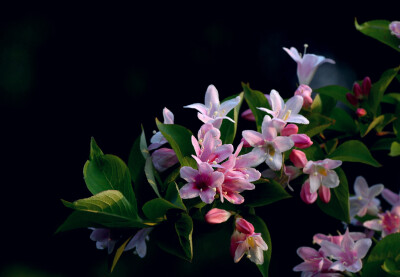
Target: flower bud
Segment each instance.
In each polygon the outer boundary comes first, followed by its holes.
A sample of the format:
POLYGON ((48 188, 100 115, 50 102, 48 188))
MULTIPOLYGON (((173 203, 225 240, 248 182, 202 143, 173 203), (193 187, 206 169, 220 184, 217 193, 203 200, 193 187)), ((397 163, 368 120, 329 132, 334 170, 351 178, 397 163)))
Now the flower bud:
POLYGON ((151 158, 154 166, 158 172, 163 172, 174 165, 179 162, 175 152, 173 149, 165 148, 160 148, 152 153, 151 158))
POLYGON ((362 90, 359 84, 358 83, 354 83, 353 88, 353 92, 356 99, 361 99, 362 97, 362 90))
POLYGON ((362 94, 366 96, 368 96, 370 92, 371 88, 372 84, 371 86, 371 81, 369 77, 365 77, 362 83, 362 94))
POLYGON ((245 110, 243 113, 242 111, 241 117, 247 120, 251 121, 255 121, 255 119, 254 115, 251 110, 252 109, 249 109, 245 110))
POLYGON ((297 168, 304 168, 304 167, 308 161, 306 157, 305 153, 299 150, 293 149, 289 157, 292 162, 295 166, 297 168))
POLYGON ((232 214, 229 212, 225 210, 216 208, 212 208, 205 216, 205 219, 207 223, 212 224, 218 224, 227 221, 232 214))
POLYGON ((294 146, 299 148, 302 149, 310 147, 313 143, 310 138, 305 134, 294 134, 296 135, 291 135, 291 137, 294 143, 294 146))
POLYGON ((326 187, 322 185, 322 187, 321 185, 318 191, 319 196, 322 201, 322 202, 327 203, 329 203, 331 198, 331 195, 330 188, 326 187))
POLYGON ((303 185, 301 189, 300 196, 304 203, 305 202, 307 204, 311 204, 315 202, 318 196, 317 192, 311 193, 310 188, 310 183, 308 179, 303 185))
POLYGON ((356 113, 356 114, 358 117, 362 117, 366 115, 367 113, 365 109, 361 108, 357 108, 356 113))
POLYGON ((298 126, 294 124, 289 124, 287 125, 282 129, 280 133, 282 137, 283 136, 289 136, 295 134, 299 133, 298 132, 298 126))
POLYGON ((238 218, 236 221, 236 229, 240 232, 245 234, 249 234, 250 235, 254 233, 254 226, 249 222, 242 218, 238 218))
POLYGON ((391 32, 391 34, 399 38, 400 40, 400 21, 394 21, 389 24, 389 28, 391 32))
POLYGON ((357 98, 351 93, 346 93, 346 98, 350 104, 353 104, 351 105, 356 106, 358 102, 357 98))
POLYGON ((302 84, 297 88, 297 89, 294 94, 295 95, 300 95, 303 99, 303 107, 306 108, 310 107, 313 101, 312 97, 311 99, 311 94, 312 90, 309 86, 302 84))

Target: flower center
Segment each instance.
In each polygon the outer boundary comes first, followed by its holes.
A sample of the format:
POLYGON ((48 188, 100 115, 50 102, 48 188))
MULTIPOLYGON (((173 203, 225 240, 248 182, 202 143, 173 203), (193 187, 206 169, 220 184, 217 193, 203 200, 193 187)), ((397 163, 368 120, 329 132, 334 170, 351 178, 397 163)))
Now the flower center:
POLYGON ((250 237, 247 238, 247 242, 251 248, 255 248, 256 245, 255 242, 254 238, 250 236, 250 237))

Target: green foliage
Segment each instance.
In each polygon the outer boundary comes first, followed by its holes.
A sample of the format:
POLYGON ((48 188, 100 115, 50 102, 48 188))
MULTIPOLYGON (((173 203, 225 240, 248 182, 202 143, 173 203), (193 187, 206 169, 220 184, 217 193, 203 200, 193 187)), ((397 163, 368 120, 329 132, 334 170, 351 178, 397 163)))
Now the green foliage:
POLYGON ((398 156, 400 155, 400 143, 396 141, 394 141, 391 145, 390 151, 389 155, 393 157, 398 156))
POLYGON ((334 98, 325 94, 317 94, 315 97, 311 106, 311 111, 317 113, 324 115, 329 117, 334 107, 336 106, 337 102, 334 98))
POLYGON ((157 185, 156 177, 154 176, 158 175, 154 167, 151 157, 147 157, 144 170, 145 170, 145 174, 148 182, 158 197, 161 197, 157 185))
POLYGON ((92 137, 90 156, 84 167, 84 178, 89 191, 94 195, 103 191, 110 190, 118 190, 123 194, 132 206, 136 209, 136 201, 131 182, 131 178, 129 170, 125 163, 119 158, 113 155, 104 154, 97 145, 94 139, 92 137))
POLYGON ((110 272, 114 272, 113 271, 117 263, 125 249, 125 248, 128 243, 132 238, 132 236, 125 240, 124 243, 120 246, 119 246, 115 253, 114 258, 112 260, 110 267, 110 272))
POLYGON ((332 154, 328 155, 328 158, 336 160, 348 161, 349 162, 358 162, 367 164, 375 167, 379 167, 381 166, 372 156, 370 152, 366 146, 360 141, 354 140, 349 140, 338 146, 336 150, 332 154))
POLYGON ((390 273, 393 273, 396 277, 397 272, 400 268, 400 259, 399 255, 400 251, 400 234, 396 233, 387 236, 377 243, 370 253, 366 262, 363 267, 362 276, 365 277, 374 277, 376 276, 385 277, 394 276, 390 273))
POLYGON ((391 34, 389 27, 390 21, 384 20, 374 20, 362 23, 360 26, 355 18, 355 25, 356 29, 362 33, 375 39, 389 46, 398 51, 400 51, 399 47, 400 43, 400 41, 398 38, 391 34))
MULTIPOLYGON (((231 118, 236 122, 234 123, 226 119, 224 119, 220 128, 221 135, 220 139, 221 139, 223 144, 232 144, 236 135, 237 128, 239 116, 239 112, 243 101, 244 93, 245 92, 243 92, 239 94, 240 97, 240 101, 238 105, 226 115, 231 118)), ((223 102, 234 98, 238 96, 237 95, 233 95, 233 96, 226 98, 223 102)))
POLYGON ((170 182, 172 183, 169 183, 166 193, 165 198, 167 200, 176 206, 183 210, 186 210, 186 208, 179 193, 179 189, 176 183, 174 182, 170 182))
POLYGON ((301 150, 306 154, 307 159, 310 160, 314 161, 323 160, 325 157, 325 155, 319 144, 315 143, 308 148, 304 149, 301 150))
POLYGON ((331 198, 329 203, 323 203, 318 197, 317 203, 321 210, 327 214, 335 218, 345 222, 350 223, 349 206, 349 191, 348 184, 346 176, 344 172, 341 168, 334 169, 339 177, 340 182, 338 187, 331 189, 331 198))
POLYGON ((250 88, 248 84, 241 83, 244 91, 244 95, 245 99, 253 114, 255 118, 258 132, 260 132, 264 116, 266 115, 266 113, 256 108, 260 107, 269 108, 269 104, 267 99, 264 94, 259 91, 253 90, 250 88))
POLYGON ((346 105, 346 106, 352 110, 355 110, 355 107, 349 103, 346 97, 346 94, 351 91, 350 90, 346 88, 336 85, 330 85, 315 90, 315 92, 320 94, 321 95, 325 95, 331 97, 336 100, 341 102, 346 105))
POLYGON ((384 115, 381 115, 373 119, 373 121, 368 125, 360 125, 360 133, 361 137, 362 137, 366 136, 369 132, 384 121, 384 115))
POLYGON ((372 145, 373 146, 369 149, 372 151, 383 150, 390 150, 391 148, 392 143, 395 141, 395 138, 383 138, 378 140, 372 145))
MULTIPOLYGON (((385 103, 392 104, 396 105, 399 101, 400 103, 400 93, 386 93, 382 98, 382 102, 385 103)), ((397 77, 400 76, 400 75, 397 75, 397 77)))
POLYGON ((334 108, 332 111, 331 116, 335 121, 333 125, 329 127, 331 128, 330 129, 346 133, 347 134, 354 134, 357 132, 358 128, 353 118, 344 110, 340 108, 334 108))
POLYGON ((310 122, 309 124, 303 124, 299 125, 299 129, 298 133, 301 134, 305 134, 309 136, 310 138, 320 133, 329 127, 334 123, 334 120, 325 116, 321 114, 316 113, 312 113, 306 112, 304 114, 310 122))
POLYGON ((282 185, 275 181, 266 179, 261 182, 256 182, 256 186, 255 190, 243 192, 242 194, 245 198, 245 205, 252 207, 258 207, 267 205, 283 199, 289 198, 291 197, 282 186, 282 185))
POLYGON ((128 161, 128 167, 130 171, 132 180, 135 186, 137 186, 143 180, 145 176, 144 172, 145 160, 142 154, 140 146, 141 141, 144 136, 144 131, 142 131, 142 134, 135 141, 131 149, 128 161))
POLYGON ((160 198, 156 198, 151 200, 144 204, 142 208, 145 215, 150 219, 159 219, 164 217, 169 210, 174 209, 184 210, 185 209, 181 207, 176 205, 164 199, 160 198))
POLYGON ((192 133, 184 127, 176 124, 165 124, 161 123, 157 118, 156 123, 158 128, 162 134, 169 143, 176 154, 179 161, 182 166, 191 166, 184 158, 189 157, 193 154, 195 154, 194 149, 191 142, 192 133))

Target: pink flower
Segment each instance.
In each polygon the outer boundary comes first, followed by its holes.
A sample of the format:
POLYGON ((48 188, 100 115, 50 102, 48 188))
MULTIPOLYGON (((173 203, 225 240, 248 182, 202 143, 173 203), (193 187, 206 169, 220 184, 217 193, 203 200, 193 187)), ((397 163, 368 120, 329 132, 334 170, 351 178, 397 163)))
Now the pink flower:
POLYGON ((232 214, 231 212, 221 209, 216 208, 212 208, 205 216, 205 219, 207 223, 212 224, 217 224, 222 223, 228 220, 232 214))
POLYGON ((280 132, 281 135, 284 136, 289 136, 294 135, 298 133, 298 126, 294 124, 287 124, 280 132))
POLYGON ((313 101, 313 100, 311 97, 312 90, 308 85, 302 84, 297 88, 297 89, 294 94, 295 95, 301 95, 299 96, 303 97, 303 107, 305 108, 309 108, 311 105, 313 101))
POLYGON ((277 131, 275 127, 273 122, 269 116, 265 116, 262 125, 262 133, 250 130, 243 131, 242 134, 246 141, 255 149, 251 151, 262 159, 260 160, 265 160, 268 166, 273 170, 279 170, 282 166, 282 153, 290 149, 294 146, 294 142, 291 138, 282 136, 277 136, 277 131))
POLYGON ((298 148, 303 149, 310 147, 313 143, 313 141, 311 141, 310 137, 305 134, 294 134, 289 137, 293 140, 294 144, 294 146, 298 148))
POLYGON ((392 35, 394 35, 398 38, 400 38, 400 21, 394 21, 389 24, 389 30, 390 30, 392 35))
MULTIPOLYGON (((322 241, 328 241, 332 243, 336 244, 340 246, 342 241, 344 237, 344 235, 338 235, 336 236, 320 234, 321 233, 314 235, 313 239, 313 243, 315 243, 321 245, 322 241)), ((358 232, 349 232, 350 237, 355 241, 360 240, 358 239, 366 238, 366 236, 364 233, 358 232)))
MULTIPOLYGON (((168 142, 163 136, 161 132, 157 132, 151 137, 150 141, 151 143, 148 148, 149 151, 152 150, 156 149, 168 142)), ((172 112, 169 109, 165 108, 163 110, 164 124, 174 124, 174 116, 172 112)))
POLYGON ((192 168, 187 166, 180 168, 180 176, 188 182, 187 184, 183 186, 180 190, 180 196, 184 199, 196 198, 199 195, 202 201, 209 204, 213 202, 216 193, 216 189, 221 186, 224 180, 224 176, 223 173, 214 171, 212 167, 207 163, 203 162, 198 164, 198 171, 192 168))
POLYGON ((400 206, 400 195, 395 193, 390 190, 385 188, 382 192, 382 197, 390 204, 394 207, 396 206, 400 206))
POLYGON ((349 197, 350 205, 350 217, 357 215, 361 217, 365 216, 367 213, 371 215, 377 215, 379 209, 380 201, 376 197, 383 191, 384 187, 382 184, 379 184, 369 187, 366 181, 362 176, 358 176, 355 181, 354 186, 355 196, 349 197))
POLYGON ((333 64, 336 62, 331 59, 328 59, 323 56, 319 56, 312 54, 304 54, 303 57, 300 55, 296 48, 292 47, 289 49, 283 48, 292 58, 297 64, 297 74, 300 84, 309 85, 318 67, 322 64, 327 62, 333 64))
POLYGON ((214 85, 210 85, 207 89, 205 97, 205 104, 196 103, 183 107, 188 108, 193 108, 199 111, 198 117, 202 122, 207 123, 211 123, 214 127, 219 128, 221 125, 223 119, 227 119, 233 122, 235 122, 227 116, 230 110, 231 110, 239 104, 240 100, 240 95, 233 99, 228 100, 220 104, 218 92, 214 85))
POLYGON ((328 277, 341 276, 329 269, 333 262, 326 258, 322 250, 318 251, 312 248, 308 247, 301 247, 297 249, 297 254, 305 261, 300 264, 294 267, 293 271, 297 272, 301 271, 303 276, 307 276, 311 277, 316 276, 323 276, 328 277))
POLYGON ((363 116, 367 115, 367 113, 365 109, 361 108, 357 108, 356 113, 357 116, 360 117, 365 117, 363 116))
POLYGON ((308 161, 306 157, 305 153, 299 150, 294 149, 290 152, 292 153, 289 155, 290 160, 291 160, 295 167, 300 168, 304 168, 308 161))
POLYGON ((149 228, 144 228, 138 231, 135 235, 129 242, 126 246, 124 250, 124 251, 128 251, 134 249, 135 249, 134 253, 137 254, 140 258, 144 258, 146 254, 147 250, 146 243, 149 239, 149 233, 153 230, 153 226, 149 228))
POLYGON ((244 219, 241 218, 236 220, 236 228, 231 238, 231 254, 233 254, 235 263, 239 262, 242 257, 246 254, 249 259, 253 262, 259 265, 263 264, 264 258, 263 251, 268 251, 268 246, 262 238, 260 233, 254 233, 254 226, 250 223, 244 219))
POLYGON ((162 172, 166 170, 179 162, 174 150, 167 148, 161 148, 154 151, 151 156, 153 164, 157 171, 162 172))
POLYGON ((342 161, 338 160, 325 159, 321 161, 308 161, 303 170, 303 172, 310 175, 309 179, 310 183, 310 192, 313 193, 317 191, 321 185, 330 188, 336 188, 339 184, 339 178, 337 174, 333 169, 339 167, 342 163, 342 161))
POLYGON ((318 196, 317 192, 311 192, 309 179, 308 178, 302 186, 300 194, 301 199, 307 204, 311 204, 315 202, 317 200, 318 196))
POLYGON ((348 228, 341 241, 340 245, 324 240, 321 243, 321 249, 325 255, 337 260, 330 267, 330 269, 341 271, 348 271, 354 273, 360 271, 362 268, 362 263, 361 259, 365 257, 372 243, 371 239, 367 238, 360 239, 354 243, 354 241, 349 234, 348 228))
POLYGON ((384 213, 378 214, 379 219, 370 220, 365 222, 364 222, 363 226, 370 229, 377 231, 381 231, 382 233, 382 238, 390 234, 395 233, 399 233, 400 231, 400 206, 395 206, 391 211, 387 211, 384 213))
POLYGON ((350 104, 354 105, 352 106, 357 106, 358 102, 358 98, 357 100, 356 96, 349 92, 350 93, 346 93, 346 98, 350 104))

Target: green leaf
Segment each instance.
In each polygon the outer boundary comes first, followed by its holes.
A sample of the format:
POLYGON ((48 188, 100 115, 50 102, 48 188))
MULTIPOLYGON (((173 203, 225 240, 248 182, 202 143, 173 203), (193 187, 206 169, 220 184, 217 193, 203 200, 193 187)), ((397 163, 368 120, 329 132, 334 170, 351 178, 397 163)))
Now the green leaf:
POLYGON ((355 107, 349 103, 346 97, 346 94, 351 91, 350 90, 344 87, 339 86, 335 85, 329 85, 331 86, 326 86, 315 90, 315 92, 324 95, 331 97, 336 100, 341 102, 346 105, 346 106, 352 110, 355 110, 355 107))
POLYGON ((386 259, 384 262, 383 266, 382 264, 382 269, 386 272, 390 274, 392 275, 390 276, 396 276, 400 277, 400 272, 399 265, 392 259, 386 259))
POLYGON ((148 148, 144 131, 143 127, 142 125, 142 130, 140 138, 140 142, 139 147, 140 145, 140 150, 144 159, 146 160, 150 156, 148 148))
POLYGON ((190 216, 186 214, 182 214, 181 218, 176 221, 175 225, 175 229, 178 236, 179 240, 181 246, 184 251, 186 257, 191 261, 193 258, 193 244, 192 240, 193 226, 193 222, 190 216))
POLYGON ((361 137, 362 137, 366 136, 371 130, 380 124, 384 121, 384 115, 379 115, 381 116, 376 117, 368 126, 366 129, 362 128, 360 129, 361 135, 360 133, 361 137))
POLYGON ((179 161, 182 166, 190 166, 184 158, 190 156, 195 153, 191 141, 192 134, 189 130, 182 126, 175 124, 165 124, 161 123, 157 118, 156 123, 158 128, 162 134, 169 143, 176 154, 179 161))
POLYGON ((299 129, 298 133, 301 134, 305 134, 309 136, 310 138, 320 133, 329 127, 334 123, 334 120, 323 115, 317 113, 313 113, 305 112, 304 115, 311 122, 308 124, 299 124, 299 129))
POLYGON ((362 23, 360 26, 355 18, 355 25, 356 29, 362 33, 379 41, 389 46, 398 51, 400 51, 399 47, 400 43, 400 41, 396 36, 392 35, 390 30, 389 27, 390 21, 384 20, 374 20, 362 23))
POLYGON ((247 217, 246 215, 246 220, 253 224, 256 233, 261 233, 263 239, 267 245, 268 246, 268 250, 267 251, 263 251, 264 257, 264 263, 261 265, 257 265, 263 277, 267 277, 268 275, 269 266, 271 257, 272 249, 271 239, 269 231, 266 224, 265 223, 261 218, 255 215, 248 215, 247 217))
POLYGON ((108 190, 119 190, 127 199, 136 210, 136 199, 133 191, 129 169, 123 161, 119 157, 108 154, 104 155, 92 137, 91 146, 90 160, 85 163, 84 170, 84 179, 89 190, 93 195, 108 190))
POLYGON ((145 169, 144 167, 146 177, 148 182, 158 197, 162 197, 161 196, 158 189, 156 180, 155 175, 156 172, 155 171, 153 163, 151 157, 148 157, 146 160, 145 169))
POLYGON ((305 153, 308 160, 314 160, 312 161, 323 160, 325 157, 325 155, 319 144, 315 143, 308 148, 304 149, 301 150, 305 153))
POLYGON ((396 141, 394 141, 391 145, 389 156, 396 157, 394 156, 399 156, 400 154, 400 143, 396 141))
MULTIPOLYGON (((220 128, 221 135, 220 139, 221 139, 223 144, 232 144, 236 135, 237 128, 239 116, 239 111, 243 102, 244 92, 243 92, 239 94, 240 98, 240 101, 238 105, 226 115, 231 118, 236 122, 234 123, 226 119, 224 119, 220 128)), ((234 98, 238 95, 234 95, 225 99, 223 102, 234 98)))
POLYGON ((334 107, 336 106, 337 102, 334 98, 325 94, 317 94, 313 101, 312 105, 311 106, 311 111, 314 113, 318 113, 329 117, 334 107))
POLYGON ((185 209, 179 206, 175 205, 168 201, 164 199, 160 198, 156 198, 146 202, 142 208, 145 215, 150 219, 157 219, 162 218, 166 215, 167 211, 172 209, 185 210, 185 209))
POLYGON ((383 131, 383 130, 387 125, 391 123, 398 118, 394 115, 396 114, 388 113, 383 115, 384 117, 383 121, 379 124, 375 128, 378 133, 383 131))
POLYGON ((350 134, 354 134, 357 132, 358 128, 353 118, 344 110, 340 108, 334 108, 331 114, 331 116, 335 121, 334 123, 329 129, 346 133, 350 134))
POLYGON ((128 243, 132 238, 132 236, 131 236, 117 249, 111 264, 110 272, 112 273, 119 259, 124 251, 125 248, 128 243))
POLYGON ((372 151, 383 150, 389 150, 391 149, 391 145, 395 140, 395 138, 383 138, 378 140, 372 145, 373 146, 369 149, 372 151))
POLYGON ((167 200, 173 204, 184 210, 186 210, 186 208, 180 196, 179 189, 176 183, 177 182, 172 182, 170 183, 169 184, 166 192, 165 199, 167 200))
POLYGON ((386 261, 390 259, 395 261, 400 252, 400 236, 399 232, 394 234, 390 234, 377 243, 370 253, 366 262, 364 260, 364 264, 362 274, 363 277, 373 277, 377 276, 382 277, 394 276, 384 271, 382 267, 386 261))
MULTIPOLYGON (((400 93, 386 93, 382 98, 382 102, 385 103, 392 104, 396 105, 399 101, 400 103, 400 93)), ((396 75, 399 76, 400 76, 400 75, 396 75)))
POLYGON ((389 85, 396 76, 400 69, 400 65, 399 67, 387 70, 381 76, 381 77, 378 82, 374 83, 372 86, 371 91, 368 98, 368 103, 371 109, 371 112, 375 115, 383 97, 384 93, 389 85))
POLYGON ((346 176, 344 172, 341 168, 334 169, 339 177, 340 182, 338 187, 331 189, 331 198, 329 203, 324 203, 318 198, 317 203, 321 210, 327 214, 333 217, 345 222, 350 223, 349 206, 349 193, 348 184, 346 176))
POLYGON ((99 193, 91 197, 78 200, 72 203, 63 200, 64 205, 75 210, 58 229, 57 232, 65 231, 78 228, 97 227, 119 228, 126 227, 147 227, 154 224, 143 222, 139 217, 136 210, 120 192, 116 190, 107 190, 99 193))
POLYGON ((141 138, 144 134, 142 130, 142 135, 137 138, 134 143, 131 149, 128 161, 128 167, 130 171, 132 180, 135 186, 139 185, 144 178, 145 174, 144 173, 145 159, 144 159, 140 148, 140 144, 141 138))
POLYGON ((291 198, 291 195, 285 191, 285 189, 277 182, 273 180, 268 180, 262 183, 257 183, 255 190, 243 192, 242 194, 245 198, 245 205, 252 207, 258 207, 267 205, 283 199, 291 198))
POLYGON ((260 107, 269 108, 270 108, 269 105, 268 101, 264 94, 262 92, 254 90, 251 89, 248 84, 241 83, 244 91, 244 95, 245 99, 253 114, 256 120, 257 128, 258 132, 262 131, 261 130, 261 126, 266 113, 256 108, 260 107))
POLYGON ((372 156, 370 152, 366 146, 360 141, 355 140, 351 140, 345 142, 338 147, 332 154, 328 155, 328 158, 332 159, 345 161, 352 162, 358 162, 367 164, 375 167, 379 167, 381 166, 372 156))

